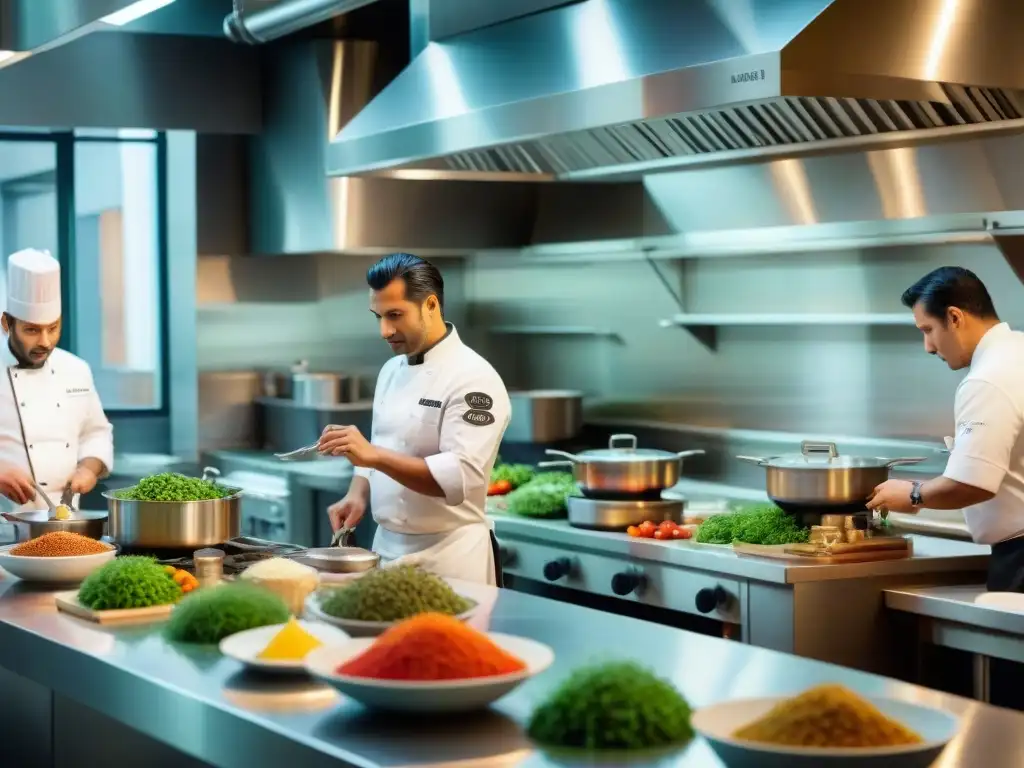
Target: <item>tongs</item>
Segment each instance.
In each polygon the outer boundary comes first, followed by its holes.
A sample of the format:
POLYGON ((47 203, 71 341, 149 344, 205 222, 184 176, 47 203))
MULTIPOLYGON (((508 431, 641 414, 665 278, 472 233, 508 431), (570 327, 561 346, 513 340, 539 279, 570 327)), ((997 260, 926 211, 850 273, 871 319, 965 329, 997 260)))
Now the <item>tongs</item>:
MULTIPOLYGON (((322 457, 319 446, 319 438, 315 443, 286 453, 274 453, 275 458, 284 461, 299 461, 316 459, 322 457)), ((327 425, 324 431, 342 429, 339 425, 327 425)))
POLYGON ((353 529, 348 527, 342 526, 333 535, 331 542, 330 547, 344 547, 349 546, 349 540, 353 533, 353 529))
POLYGON ((71 489, 70 482, 63 490, 59 505, 55 505, 47 494, 38 483, 33 483, 37 493, 47 505, 48 511, 48 521, 57 521, 69 519, 74 510, 73 505, 74 494, 71 489), (62 514, 65 509, 67 511, 62 514))

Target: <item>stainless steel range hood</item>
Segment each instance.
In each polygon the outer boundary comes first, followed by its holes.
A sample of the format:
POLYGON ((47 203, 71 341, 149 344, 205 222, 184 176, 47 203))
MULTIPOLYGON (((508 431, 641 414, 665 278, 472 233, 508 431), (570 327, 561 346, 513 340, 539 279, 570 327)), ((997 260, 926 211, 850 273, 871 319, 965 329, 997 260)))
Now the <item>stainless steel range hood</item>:
POLYGON ((327 153, 328 173, 342 175, 413 166, 550 175, 563 179, 605 178, 681 167, 696 160, 717 162, 782 152, 791 155, 869 146, 905 146, 969 127, 1019 127, 1024 110, 1024 51, 1016 37, 1024 24, 1024 3, 1016 0, 587 0, 428 44, 420 56, 336 136, 327 153))

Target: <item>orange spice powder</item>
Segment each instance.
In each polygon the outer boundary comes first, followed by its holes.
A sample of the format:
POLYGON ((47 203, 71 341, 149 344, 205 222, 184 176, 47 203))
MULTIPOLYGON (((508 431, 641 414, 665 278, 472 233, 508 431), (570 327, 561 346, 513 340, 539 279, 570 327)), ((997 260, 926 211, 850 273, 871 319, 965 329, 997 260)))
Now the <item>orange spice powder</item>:
POLYGON ((521 671, 527 667, 522 660, 504 651, 485 635, 451 616, 435 613, 426 613, 412 617, 387 630, 364 652, 339 666, 338 674, 375 679, 405 681, 431 681, 476 678, 506 675, 521 671))

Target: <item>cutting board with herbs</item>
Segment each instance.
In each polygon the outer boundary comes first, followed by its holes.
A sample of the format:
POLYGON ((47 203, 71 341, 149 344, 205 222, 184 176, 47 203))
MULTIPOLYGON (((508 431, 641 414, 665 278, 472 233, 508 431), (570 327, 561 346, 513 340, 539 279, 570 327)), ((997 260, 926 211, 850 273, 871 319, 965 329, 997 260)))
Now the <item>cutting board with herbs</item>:
POLYGON ((742 556, 752 556, 783 560, 795 563, 821 565, 857 563, 901 559, 911 557, 912 551, 911 547, 889 549, 876 548, 867 550, 833 552, 829 554, 818 554, 814 545, 762 545, 737 543, 733 545, 734 552, 742 556))
POLYGON ((79 602, 77 591, 72 590, 55 595, 56 606, 60 610, 83 619, 102 624, 161 621, 169 618, 175 606, 174 603, 140 608, 103 610, 94 610, 83 605, 79 602))

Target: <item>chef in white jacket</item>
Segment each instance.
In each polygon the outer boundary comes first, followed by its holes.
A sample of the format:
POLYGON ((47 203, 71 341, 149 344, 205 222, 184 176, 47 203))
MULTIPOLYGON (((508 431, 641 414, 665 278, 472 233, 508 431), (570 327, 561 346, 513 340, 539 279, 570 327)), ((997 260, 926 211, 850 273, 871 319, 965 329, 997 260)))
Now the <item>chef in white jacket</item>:
POLYGON ((384 257, 367 272, 371 311, 379 319, 381 334, 397 355, 381 368, 375 392, 371 438, 368 442, 356 427, 328 427, 320 439, 321 453, 347 457, 357 468, 348 494, 328 510, 333 528, 354 528, 370 503, 378 527, 373 546, 385 562, 412 562, 440 575, 488 584, 500 583, 496 543, 484 510, 489 479, 511 411, 508 393, 499 375, 487 361, 463 343, 453 325, 443 320, 444 282, 435 266, 413 255, 400 253, 384 257))
POLYGON ((5 337, 0 354, 0 495, 0 508, 7 507, 4 511, 24 511, 45 509, 45 503, 38 498, 33 483, 37 483, 55 503, 68 483, 75 494, 91 492, 98 480, 108 474, 113 464, 113 430, 103 411, 88 363, 56 346, 61 333, 61 292, 59 263, 47 252, 28 249, 10 255, 7 270, 7 305, 0 321, 5 337))

